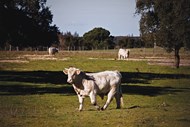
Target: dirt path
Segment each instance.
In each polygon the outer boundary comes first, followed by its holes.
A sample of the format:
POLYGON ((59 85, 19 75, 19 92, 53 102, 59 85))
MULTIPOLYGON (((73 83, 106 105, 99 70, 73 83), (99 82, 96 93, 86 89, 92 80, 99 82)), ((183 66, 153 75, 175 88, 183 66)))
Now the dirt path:
MULTIPOLYGON (((148 64, 151 65, 156 65, 169 66, 173 66, 174 64, 174 59, 169 58, 165 57, 147 57, 143 58, 130 58, 127 60, 136 61, 148 61, 148 64)), ((190 66, 190 60, 186 59, 181 59, 180 62, 180 66, 190 66)))
MULTIPOLYGON (((27 55, 22 55, 14 59, 0 59, 0 62, 17 63, 28 63, 30 59, 31 60, 59 60, 64 61, 69 59, 69 57, 65 58, 56 58, 55 56, 49 55, 31 55, 25 54, 27 55)), ((147 61, 149 65, 154 65, 169 66, 173 66, 174 64, 174 59, 169 58, 165 57, 140 57, 138 58, 129 58, 125 60, 128 61, 147 61)), ((190 60, 188 59, 181 59, 180 62, 180 66, 190 66, 190 60)), ((117 59, 111 58, 104 58, 104 60, 115 60, 117 59)), ((100 58, 89 58, 89 60, 98 59, 102 59, 100 58)))

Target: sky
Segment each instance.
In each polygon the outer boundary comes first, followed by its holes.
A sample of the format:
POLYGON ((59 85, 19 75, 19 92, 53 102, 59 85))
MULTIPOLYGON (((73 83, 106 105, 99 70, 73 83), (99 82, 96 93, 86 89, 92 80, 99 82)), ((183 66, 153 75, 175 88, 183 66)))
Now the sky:
POLYGON ((135 1, 137 0, 47 0, 47 1, 46 5, 51 8, 50 9, 53 15, 53 21, 52 25, 55 24, 59 29, 62 33, 71 32, 73 35, 76 31, 81 37, 85 33, 97 27, 101 27, 109 31, 112 36, 139 36, 139 24, 140 16, 136 15, 135 14, 135 1))

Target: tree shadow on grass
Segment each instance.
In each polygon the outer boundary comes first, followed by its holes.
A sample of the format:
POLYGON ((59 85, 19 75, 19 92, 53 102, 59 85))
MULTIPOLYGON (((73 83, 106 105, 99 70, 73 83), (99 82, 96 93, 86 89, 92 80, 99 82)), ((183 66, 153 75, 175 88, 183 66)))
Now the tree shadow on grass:
POLYGON ((175 94, 177 92, 182 92, 188 89, 189 91, 189 88, 182 88, 166 87, 151 86, 147 86, 133 85, 122 85, 122 92, 127 94, 136 95, 153 96, 151 97, 155 96, 167 94, 175 94))
POLYGON ((173 94, 177 92, 182 92, 186 90, 190 90, 190 88, 183 88, 165 87, 155 86, 149 85, 151 80, 171 79, 182 79, 180 78, 190 79, 190 75, 186 74, 167 74, 153 73, 149 73, 131 72, 121 72, 122 76, 122 92, 128 94, 144 95, 147 96, 156 96, 166 94, 173 94), (145 84, 143 85, 127 85, 128 83, 137 84, 145 84))
MULTIPOLYGON (((61 71, 0 71, 0 95, 20 95, 41 94, 46 94, 46 93, 71 95, 75 94, 75 93, 71 85, 68 85, 66 81, 67 80, 67 76, 61 71), (30 85, 26 84, 30 82, 30 85)), ((167 74, 145 73, 125 72, 121 72, 122 76, 122 89, 123 93, 128 94, 133 94, 151 96, 156 96, 164 94, 169 93, 181 92, 185 90, 185 88, 183 89, 168 87, 149 86, 149 84, 150 80, 157 79, 169 79, 190 78, 190 75, 178 74, 167 74), (133 85, 127 85, 128 83, 137 84, 144 84, 147 86, 133 85)))
POLYGON ((165 74, 155 73, 151 73, 135 72, 121 72, 122 76, 122 83, 131 83, 135 84, 136 83, 149 84, 149 81, 152 80, 159 79, 157 80, 162 79, 178 79, 185 78, 189 79, 190 77, 190 75, 188 74, 165 74))
POLYGON ((70 95, 74 94, 74 91, 71 85, 67 84, 66 80, 67 76, 62 73, 64 72, 60 71, 0 71, 0 95, 21 95, 40 94, 44 94, 49 93, 49 94, 53 93, 58 94, 70 95))
POLYGON ((7 95, 5 96, 10 95, 26 95, 43 94, 57 94, 70 95, 74 95, 75 93, 72 87, 73 86, 63 86, 59 87, 51 86, 53 87, 47 86, 49 87, 44 86, 42 87, 38 85, 23 85, 25 84, 20 85, 16 83, 16 84, 14 83, 10 83, 12 84, 4 85, 0 85, 0 96, 7 95))
POLYGON ((67 76, 62 73, 64 72, 60 71, 0 71, 0 81, 11 81, 20 82, 37 83, 42 83, 59 84, 64 84, 68 83, 66 81, 67 76))

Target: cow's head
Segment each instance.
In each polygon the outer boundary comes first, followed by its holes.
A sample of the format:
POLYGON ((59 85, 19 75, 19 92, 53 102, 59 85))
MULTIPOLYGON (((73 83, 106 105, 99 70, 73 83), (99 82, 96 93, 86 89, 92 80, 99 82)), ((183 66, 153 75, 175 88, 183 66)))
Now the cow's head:
POLYGON ((55 48, 55 52, 57 52, 58 54, 59 50, 58 48, 57 48, 55 48))
POLYGON ((67 75, 68 75, 68 77, 67 82, 72 84, 73 83, 74 83, 76 76, 80 74, 81 71, 78 69, 74 67, 70 67, 68 68, 64 68, 66 69, 62 71, 67 75))

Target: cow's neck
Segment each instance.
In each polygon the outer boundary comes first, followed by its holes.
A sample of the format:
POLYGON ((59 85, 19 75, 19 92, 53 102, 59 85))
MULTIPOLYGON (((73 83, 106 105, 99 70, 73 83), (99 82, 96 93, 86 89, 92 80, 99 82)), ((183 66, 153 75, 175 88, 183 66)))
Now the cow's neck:
POLYGON ((85 74, 86 73, 82 72, 80 74, 75 77, 74 85, 78 88, 80 89, 84 89, 83 82, 83 80, 87 80, 85 78, 85 74))

